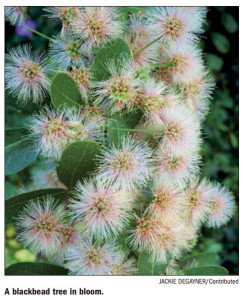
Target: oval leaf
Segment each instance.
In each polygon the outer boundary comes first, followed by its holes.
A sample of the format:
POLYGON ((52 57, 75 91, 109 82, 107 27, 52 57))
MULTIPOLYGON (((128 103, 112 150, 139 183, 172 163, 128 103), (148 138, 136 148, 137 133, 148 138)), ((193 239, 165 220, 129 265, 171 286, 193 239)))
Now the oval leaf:
POLYGON ((190 256, 185 258, 181 260, 180 261, 179 263, 182 268, 187 268, 190 266, 198 266, 196 267, 205 266, 210 266, 219 264, 219 258, 216 252, 204 252, 206 253, 202 253, 195 255, 190 256))
POLYGON ((15 173, 23 169, 27 166, 36 158, 37 154, 33 143, 29 138, 25 138, 15 143, 10 145, 5 148, 5 175, 9 175, 13 173, 15 173))
POLYGON ((68 270, 60 266, 52 264, 36 262, 30 262, 28 263, 17 263, 10 266, 5 269, 5 275, 28 275, 26 276, 35 275, 68 275, 68 270))
POLYGON ((222 58, 214 54, 209 53, 205 55, 206 59, 206 60, 210 68, 214 71, 220 71, 222 68, 224 64, 224 62, 222 58))
POLYGON ((16 127, 12 128, 6 128, 5 131, 5 146, 7 146, 16 142, 20 140, 25 136, 29 133, 28 132, 27 128, 21 127, 16 127))
POLYGON ((73 79, 72 77, 65 73, 58 73, 53 79, 51 83, 51 86, 50 90, 51 100, 55 108, 69 107, 78 106, 81 104, 80 95, 80 93, 77 85, 73 79))
POLYGON ((37 200, 49 195, 60 201, 62 201, 68 198, 68 191, 63 189, 57 188, 52 188, 50 189, 45 189, 37 190, 25 193, 18 195, 15 196, 6 200, 5 205, 5 219, 6 223, 10 223, 11 222, 13 217, 16 217, 23 207, 26 204, 30 201, 37 200))
POLYGON ((234 33, 238 30, 238 24, 234 17, 231 15, 226 13, 224 14, 223 14, 221 18, 222 18, 222 22, 225 28, 228 32, 233 34, 234 33))
POLYGON ((138 257, 137 271, 137 275, 163 275, 164 271, 165 273, 166 267, 168 266, 168 262, 167 264, 162 264, 154 263, 150 262, 150 258, 148 254, 145 252, 141 252, 138 257))
POLYGON ((72 189, 76 184, 78 180, 82 180, 93 172, 94 172, 97 167, 96 156, 100 154, 100 148, 99 144, 93 141, 78 141, 70 144, 63 152, 59 162, 57 166, 57 174, 60 181, 62 182, 68 187, 72 189))
POLYGON ((203 267, 199 267, 187 269, 183 270, 183 274, 186 275, 212 275, 210 276, 217 275, 228 275, 228 270, 220 266, 201 266, 203 267))
POLYGON ((211 38, 214 45, 218 51, 224 54, 228 53, 230 48, 230 43, 228 39, 223 35, 220 33, 216 32, 212 32, 210 35, 211 38))
POLYGON ((104 44, 99 50, 97 54, 91 67, 91 69, 92 79, 96 81, 102 81, 107 79, 110 77, 110 73, 107 69, 107 65, 112 62, 116 64, 117 68, 120 69, 124 64, 124 59, 130 59, 131 55, 131 51, 129 47, 125 41, 119 38, 108 41, 104 44))

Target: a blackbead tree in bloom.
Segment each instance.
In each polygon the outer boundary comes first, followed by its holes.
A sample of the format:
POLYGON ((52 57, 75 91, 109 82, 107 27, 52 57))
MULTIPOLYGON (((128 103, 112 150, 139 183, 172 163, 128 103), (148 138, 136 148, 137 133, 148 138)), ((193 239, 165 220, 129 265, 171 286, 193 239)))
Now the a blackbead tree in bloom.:
MULTIPOLYGON (((227 187, 200 176, 202 161, 200 151, 203 140, 202 122, 205 122, 215 84, 205 63, 199 43, 202 36, 207 10, 203 7, 52 7, 44 7, 42 17, 51 22, 62 22, 62 29, 57 36, 48 36, 30 28, 36 36, 40 35, 48 40, 49 45, 45 52, 35 51, 30 42, 7 50, 5 70, 6 93, 11 97, 12 105, 28 111, 29 116, 24 133, 18 128, 11 131, 16 140, 6 148, 6 175, 13 174, 23 169, 33 161, 44 161, 47 169, 34 171, 31 186, 6 201, 6 222, 14 222, 17 229, 17 241, 37 256, 39 263, 43 262, 42 274, 99 275, 215 275, 227 274, 227 270, 212 262, 214 254, 201 254, 195 258, 189 255, 196 243, 202 227, 217 228, 227 224, 236 210, 234 197, 227 187)), ((5 19, 13 25, 22 24, 28 17, 28 7, 5 7, 5 19)), ((19 274, 19 267, 17 263, 6 270, 12 274, 19 274)), ((25 268, 33 271, 35 264, 26 263, 25 268)))

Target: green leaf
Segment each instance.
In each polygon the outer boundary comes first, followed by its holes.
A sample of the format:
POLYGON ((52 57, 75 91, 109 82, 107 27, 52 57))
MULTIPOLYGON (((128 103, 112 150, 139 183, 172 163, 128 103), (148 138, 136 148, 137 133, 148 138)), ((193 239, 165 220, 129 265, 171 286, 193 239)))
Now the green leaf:
POLYGON ((80 93, 77 85, 73 79, 72 77, 65 73, 58 73, 53 79, 51 83, 50 91, 51 99, 52 103, 56 109, 69 107, 78 106, 82 104, 80 98, 80 93))
POLYGON ((68 270, 60 266, 52 264, 47 263, 33 262, 25 262, 21 263, 17 263, 10 266, 5 269, 5 275, 26 275, 30 276, 31 275, 68 275, 68 270))
POLYGON ((145 252, 141 252, 138 257, 137 271, 137 275, 162 275, 165 271, 168 264, 157 264, 150 262, 150 258, 148 254, 145 252))
POLYGON ((144 7, 128 6, 120 6, 122 7, 117 7, 117 9, 119 12, 120 20, 124 22, 127 22, 127 20, 129 16, 129 14, 139 14, 137 13, 147 10, 151 9, 149 8, 151 7, 146 7, 142 6, 144 7))
POLYGON ((201 266, 203 267, 199 267, 187 269, 183 270, 183 274, 186 275, 212 275, 210 276, 217 275, 228 275, 228 270, 220 266, 201 266))
POLYGON ((228 53, 230 48, 230 43, 228 39, 223 35, 220 33, 216 32, 212 32, 210 35, 211 38, 214 45, 218 51, 224 54, 228 53))
POLYGON ((225 28, 228 32, 233 34, 237 32, 238 28, 238 26, 237 22, 233 16, 227 13, 223 14, 221 19, 222 21, 222 23, 225 28))
POLYGON ((214 71, 220 71, 222 69, 224 62, 222 58, 216 55, 209 53, 207 54, 206 55, 206 60, 210 68, 214 71))
POLYGON ((179 265, 183 268, 186 268, 193 265, 197 267, 215 265, 219 264, 219 258, 216 252, 206 252, 202 253, 190 256, 183 259, 179 261, 179 265))
POLYGON ((27 166, 36 158, 37 154, 33 143, 29 138, 25 138, 17 142, 6 147, 5 148, 5 175, 9 175, 13 173, 15 173, 23 169, 27 166))
MULTIPOLYGON (((117 234, 116 235, 114 238, 115 244, 116 244, 120 247, 121 247, 123 251, 131 251, 131 248, 129 244, 130 232, 133 227, 134 229, 135 224, 133 224, 134 226, 132 227, 130 226, 126 228, 121 232, 117 234)), ((130 224, 131 220, 129 223, 130 224)))
POLYGON ((238 147, 238 139, 234 133, 230 133, 229 135, 230 137, 231 143, 234 149, 237 149, 238 147))
POLYGON ((223 13, 225 11, 226 7, 224 6, 217 6, 216 9, 217 10, 221 13, 223 13))
POLYGON ((5 146, 7 146, 16 142, 24 138, 28 133, 28 132, 27 128, 21 127, 16 127, 14 128, 6 128, 5 131, 5 146))
POLYGON ((107 64, 114 63, 115 63, 118 69, 122 68, 124 64, 124 60, 129 60, 131 56, 131 51, 129 47, 125 41, 119 38, 115 39, 114 39, 107 42, 99 49, 91 67, 92 80, 97 81, 101 81, 106 80, 110 77, 110 73, 107 69, 107 64))
POLYGON ((11 183, 10 183, 6 181, 5 184, 5 199, 9 198, 17 194, 17 191, 16 186, 11 183))
POLYGON ((137 111, 128 112, 130 113, 125 113, 122 115, 123 119, 126 123, 128 127, 129 128, 133 128, 138 124, 141 119, 143 115, 143 112, 140 110, 135 110, 137 111))
POLYGON ((25 193, 18 195, 15 196, 6 200, 5 205, 5 219, 6 223, 10 223, 12 220, 12 218, 16 217, 23 208, 23 206, 27 204, 30 201, 40 200, 44 197, 48 196, 52 196, 53 197, 59 201, 62 201, 68 198, 68 191, 63 189, 57 188, 51 188, 49 189, 45 189, 37 190, 25 193))
POLYGON ((78 180, 82 180, 90 175, 95 171, 97 167, 96 156, 100 154, 100 148, 99 144, 93 141, 78 141, 72 143, 64 150, 60 159, 57 166, 57 173, 59 180, 65 184, 68 187, 72 189, 76 184, 78 180))
POLYGON ((129 251, 130 253, 131 248, 130 250, 130 246, 127 240, 127 234, 125 233, 121 233, 117 235, 115 239, 115 243, 124 251, 129 251))
POLYGON ((128 13, 135 14, 141 11, 143 11, 147 9, 147 7, 131 6, 125 6, 117 8, 119 9, 121 13, 128 13))
POLYGON ((115 115, 110 119, 108 119, 107 124, 108 125, 107 132, 107 141, 109 146, 113 146, 113 145, 119 148, 121 145, 122 138, 130 134, 127 132, 120 130, 112 129, 115 128, 128 128, 127 124, 126 123, 120 115, 115 115))
POLYGON ((26 114, 29 114, 34 112, 38 110, 40 108, 37 105, 30 101, 27 102, 23 104, 24 103, 19 102, 15 99, 13 99, 6 91, 5 94, 5 104, 8 105, 9 105, 22 112, 26 114))
POLYGON ((142 116, 142 112, 139 110, 130 113, 126 113, 122 115, 120 114, 116 114, 112 116, 113 117, 109 119, 107 123, 108 127, 107 132, 107 137, 108 145, 110 146, 115 145, 116 147, 120 147, 122 137, 129 135, 129 132, 126 132, 121 130, 111 129, 114 128, 128 128, 132 129, 137 125, 140 120, 142 116))

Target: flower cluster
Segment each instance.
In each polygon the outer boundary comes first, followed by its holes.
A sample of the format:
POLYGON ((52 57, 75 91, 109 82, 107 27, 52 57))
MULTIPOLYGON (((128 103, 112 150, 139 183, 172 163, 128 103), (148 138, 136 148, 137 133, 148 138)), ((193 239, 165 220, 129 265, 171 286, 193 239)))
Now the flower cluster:
POLYGON ((80 235, 77 241, 69 247, 67 248, 66 253, 67 260, 66 267, 71 270, 71 274, 76 275, 131 275, 135 273, 136 269, 135 262, 132 258, 128 259, 126 253, 122 252, 114 245, 110 241, 102 244, 98 243, 92 243, 92 239, 84 235, 80 235))
POLYGON ((27 18, 28 17, 27 12, 27 7, 20 7, 12 6, 10 7, 6 6, 5 9, 5 16, 6 20, 7 20, 13 25, 20 25, 24 23, 24 22, 27 18))
POLYGON ((31 46, 27 45, 21 46, 21 45, 16 48, 10 50, 6 57, 5 77, 6 81, 6 88, 18 101, 23 102, 29 101, 36 102, 42 102, 46 95, 49 89, 50 84, 50 80, 48 77, 48 66, 42 66, 42 64, 45 60, 46 56, 42 54, 36 53, 33 56, 31 52, 31 46))
POLYGON ((16 220, 16 224, 18 231, 18 239, 24 246, 29 248, 32 252, 44 254, 48 256, 52 256, 61 258, 64 250, 69 244, 74 242, 76 235, 75 230, 71 222, 68 221, 67 214, 64 205, 56 206, 54 198, 50 197, 46 197, 41 201, 31 202, 25 207, 22 213, 16 220))
POLYGON ((86 182, 85 184, 77 183, 77 197, 78 201, 73 200, 69 207, 70 207, 70 213, 75 219, 80 220, 81 218, 84 228, 84 230, 92 234, 98 238, 108 238, 112 233, 115 234, 123 229, 122 228, 129 218, 128 212, 131 205, 131 194, 115 189, 99 180, 96 182, 86 182))
POLYGON ((41 112, 33 116, 30 120, 30 130, 32 138, 36 141, 36 150, 41 153, 44 157, 55 158, 60 158, 62 151, 66 148, 68 144, 74 141, 95 140, 99 140, 101 135, 100 130, 100 124, 99 119, 89 119, 85 117, 83 113, 76 109, 68 109, 64 111, 56 111, 46 108, 41 112))
MULTIPOLYGON (((180 257, 194 246, 202 226, 219 227, 227 223, 235 212, 234 198, 228 188, 200 177, 202 133, 202 122, 208 111, 208 105, 215 84, 205 65, 198 44, 206 16, 206 9, 202 7, 167 7, 151 8, 125 18, 119 8, 105 7, 51 7, 46 9, 49 18, 62 21, 62 30, 58 36, 51 39, 47 61, 45 56, 32 55, 29 46, 20 46, 10 51, 6 58, 6 86, 8 91, 22 103, 42 103, 48 94, 50 83, 50 72, 66 72, 77 85, 83 100, 81 107, 53 109, 49 106, 43 107, 30 118, 30 134, 36 146, 36 150, 44 158, 58 160, 67 146, 72 142, 92 140, 97 142, 103 147, 96 159, 97 169, 87 178, 77 182, 71 197, 65 201, 66 205, 55 206, 53 199, 47 198, 43 201, 34 201, 27 204, 17 222, 19 230, 18 240, 34 252, 48 255, 60 262, 75 275, 130 275, 136 272, 137 253, 147 252, 150 262, 169 264, 168 270, 180 257), (131 57, 121 56, 118 60, 112 59, 103 66, 109 75, 100 81, 96 79, 92 65, 100 48, 108 41, 118 37, 123 39, 130 49, 131 57), (124 250, 118 242, 121 235, 127 248, 134 251, 124 250), (134 113, 140 116, 137 122, 130 122, 134 113), (115 131, 118 138, 111 140, 115 131)), ((50 187, 62 187, 53 169, 39 175, 46 180, 37 180, 50 187)))

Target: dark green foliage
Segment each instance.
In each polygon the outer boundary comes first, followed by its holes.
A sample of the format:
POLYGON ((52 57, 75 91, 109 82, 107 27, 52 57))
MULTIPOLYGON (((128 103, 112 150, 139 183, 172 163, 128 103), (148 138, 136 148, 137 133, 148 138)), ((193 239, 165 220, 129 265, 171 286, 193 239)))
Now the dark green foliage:
POLYGON ((108 127, 107 132, 107 137, 108 145, 110 146, 114 145, 118 147, 120 146, 121 141, 122 137, 123 137, 129 134, 129 132, 121 131, 123 130, 117 130, 113 128, 127 128, 132 129, 137 125, 140 120, 142 116, 142 112, 138 110, 133 112, 124 114, 122 115, 118 114, 114 115, 109 119, 107 123, 108 127))
POLYGON ((183 268, 186 268, 191 265, 202 266, 218 265, 219 261, 219 258, 216 252, 204 252, 206 253, 202 253, 190 256, 183 259, 179 261, 179 265, 183 268))
POLYGON ((99 144, 93 141, 78 141, 72 143, 64 150, 60 159, 57 166, 57 172, 59 180, 65 184, 65 185, 71 189, 75 186, 77 181, 80 180, 82 181, 95 171, 97 167, 96 157, 100 154, 100 148, 99 144))
POLYGON ((16 142, 20 140, 27 135, 28 131, 26 128, 22 127, 17 127, 15 128, 6 128, 5 131, 5 146, 7 146, 16 142))
POLYGON ((32 141, 28 138, 24 138, 12 144, 8 145, 5 149, 5 175, 9 175, 13 173, 15 173, 23 169, 27 166, 36 158, 37 154, 37 153, 34 146, 32 141))
POLYGON ((5 93, 5 104, 15 108, 16 109, 20 111, 25 114, 29 114, 34 112, 38 110, 39 109, 38 105, 33 103, 29 101, 24 104, 17 102, 15 98, 14 100, 6 91, 5 93))
POLYGON ((28 276, 33 275, 68 275, 68 270, 60 266, 46 263, 32 262, 34 263, 28 262, 30 263, 17 263, 10 266, 5 269, 5 275, 24 275, 28 276))
MULTIPOLYGON (((239 33, 238 28, 239 12, 239 7, 210 7, 207 18, 211 23, 205 34, 206 39, 204 51, 207 59, 209 55, 214 59, 207 60, 215 78, 216 82, 216 86, 210 106, 210 111, 203 124, 203 131, 205 139, 202 152, 203 160, 202 175, 228 186, 235 196, 236 203, 238 203, 239 190, 239 172, 238 168, 239 156, 238 144, 239 128, 238 126, 239 116, 239 33), (216 35, 211 36, 210 32, 217 32, 222 34, 230 43, 230 47, 227 53, 220 52, 215 46, 216 41, 212 40, 216 35), (233 31, 229 29, 229 23, 233 27, 233 31), (233 19, 236 21, 228 22, 233 19)), ((239 226, 237 212, 233 220, 223 229, 203 229, 202 234, 204 237, 200 239, 193 253, 207 251, 218 251, 220 258, 220 264, 227 268, 230 274, 238 274, 238 241, 239 235, 238 226, 239 226)))
POLYGON ((228 275, 228 273, 227 269, 224 268, 219 266, 205 266, 201 267, 197 267, 183 270, 183 274, 186 275, 192 275, 196 276, 201 275, 209 275, 213 276, 220 275, 228 275))

